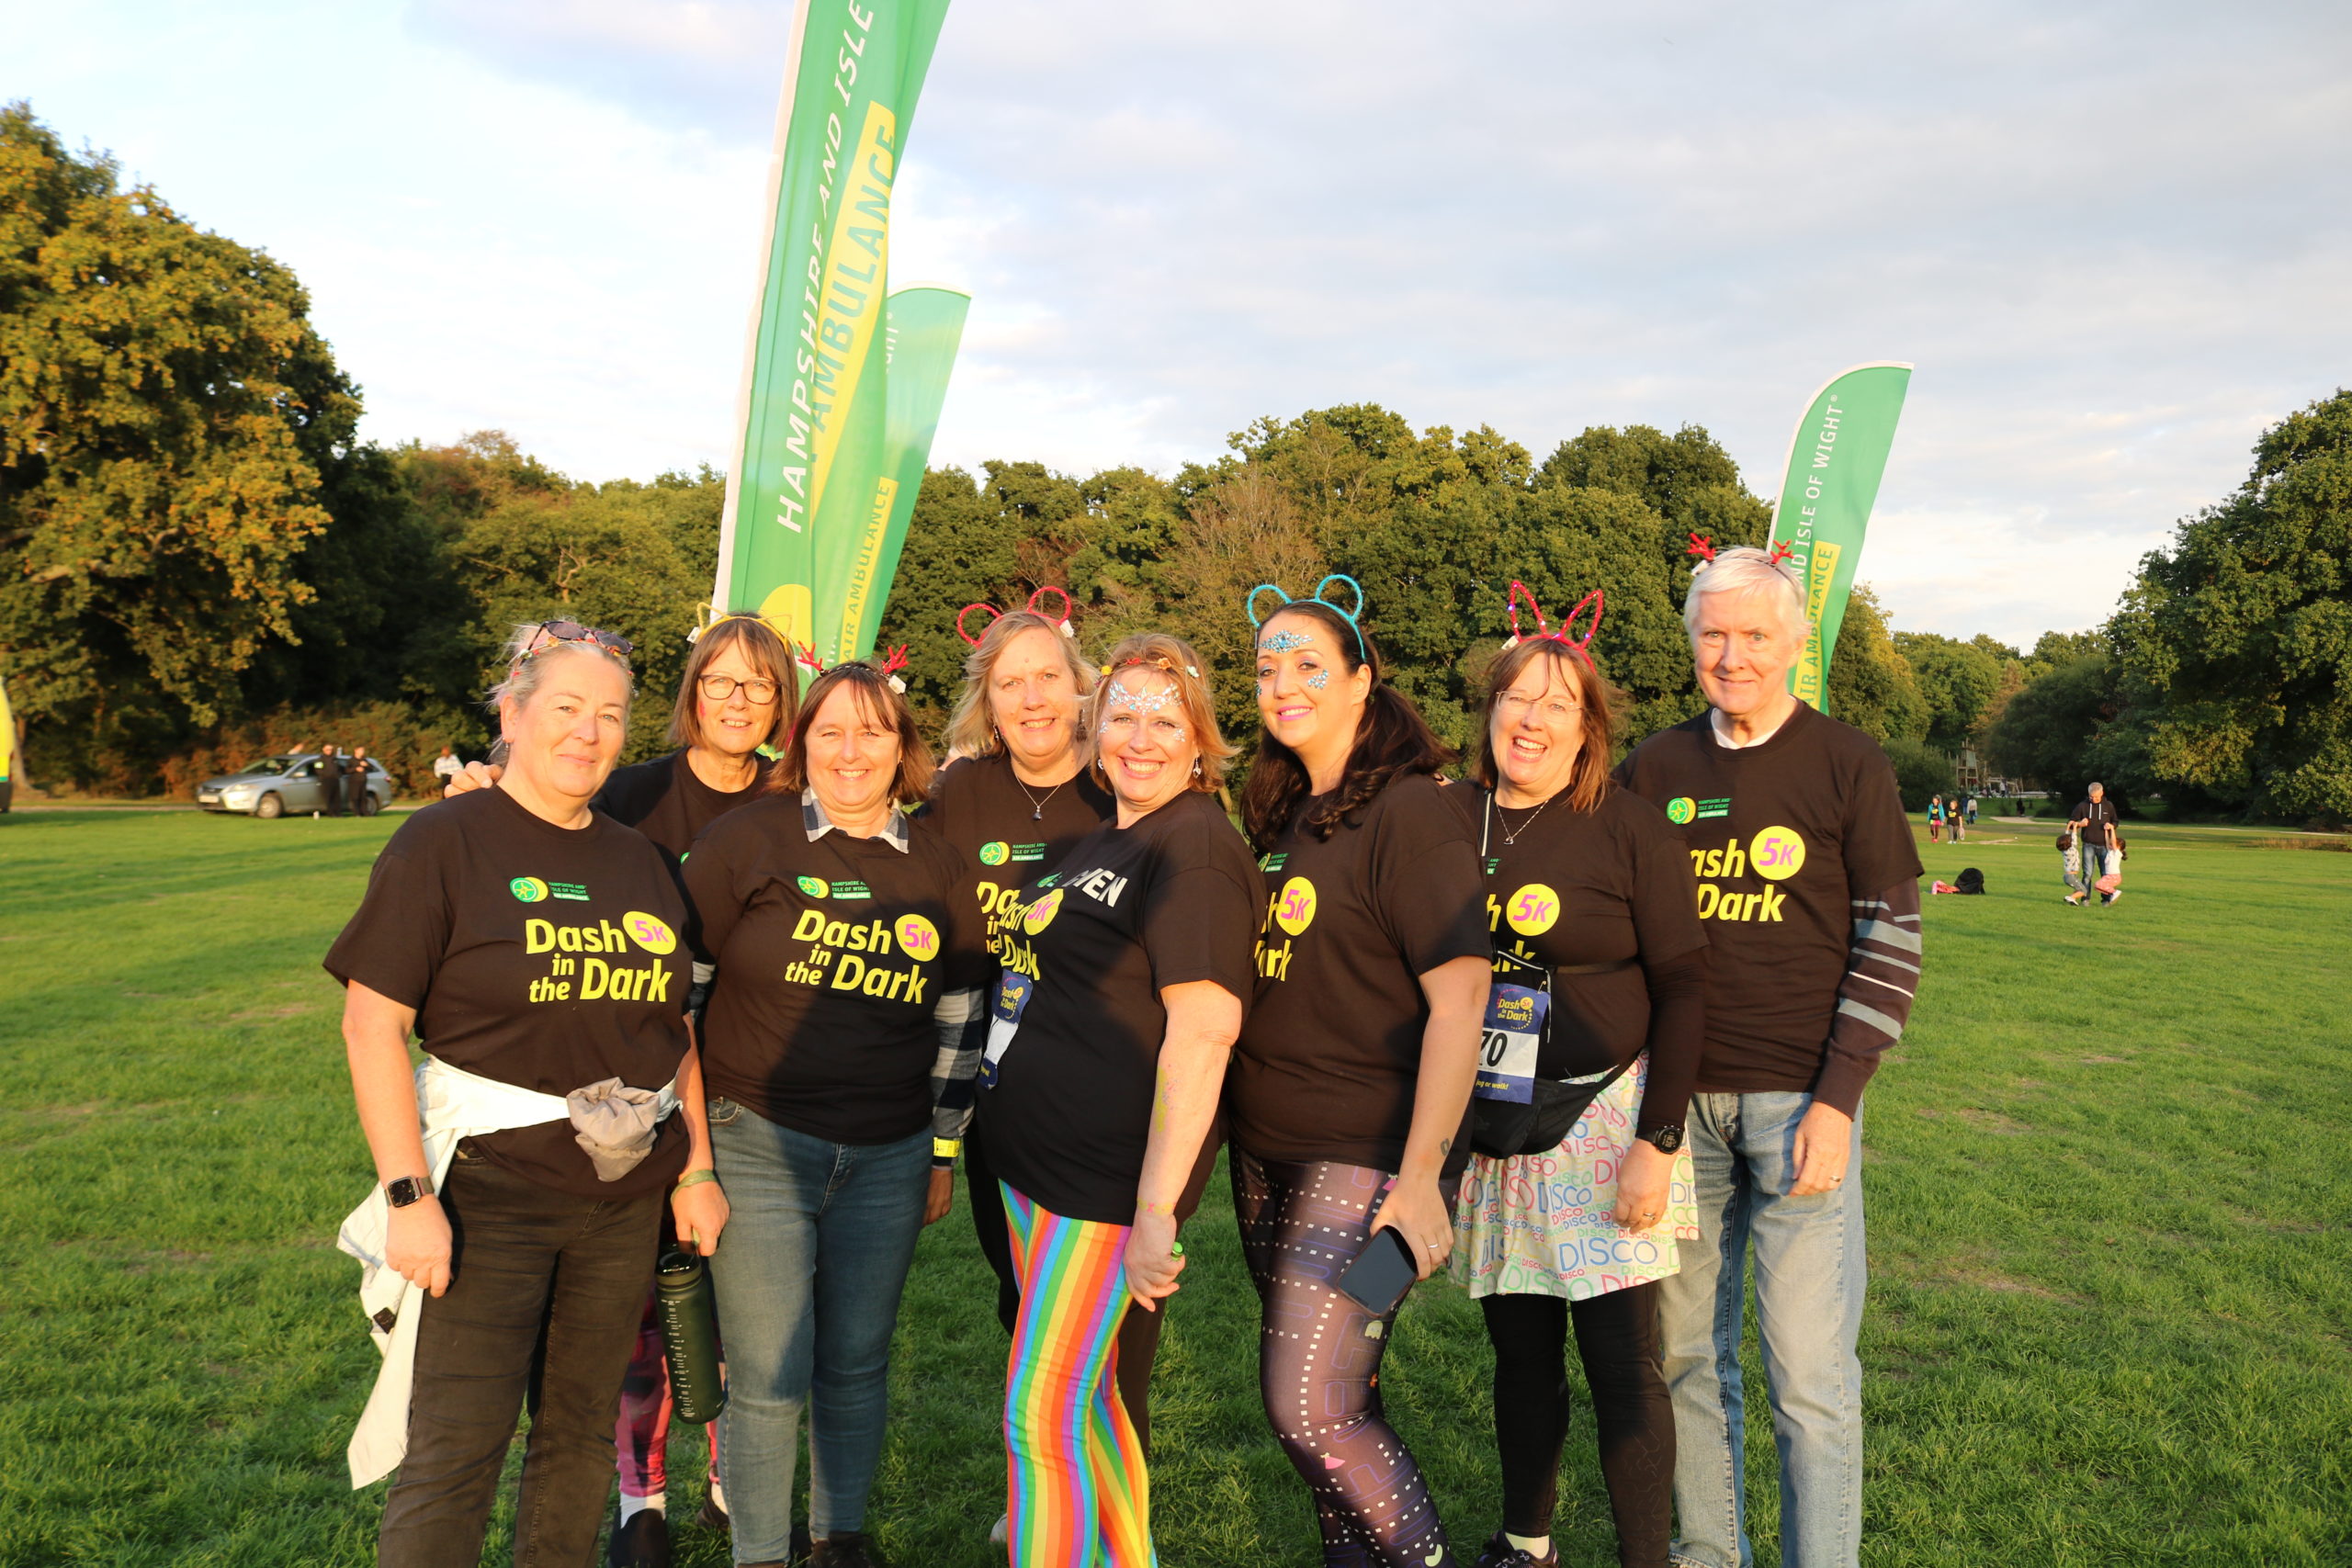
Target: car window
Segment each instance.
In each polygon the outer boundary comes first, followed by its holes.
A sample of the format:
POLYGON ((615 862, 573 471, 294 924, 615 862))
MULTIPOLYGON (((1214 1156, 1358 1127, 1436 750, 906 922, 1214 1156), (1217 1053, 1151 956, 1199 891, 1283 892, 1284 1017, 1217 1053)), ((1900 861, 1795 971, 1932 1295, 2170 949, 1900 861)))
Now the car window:
POLYGON ((259 776, 277 776, 284 773, 296 759, 290 756, 279 756, 257 760, 240 771, 246 774, 259 776))

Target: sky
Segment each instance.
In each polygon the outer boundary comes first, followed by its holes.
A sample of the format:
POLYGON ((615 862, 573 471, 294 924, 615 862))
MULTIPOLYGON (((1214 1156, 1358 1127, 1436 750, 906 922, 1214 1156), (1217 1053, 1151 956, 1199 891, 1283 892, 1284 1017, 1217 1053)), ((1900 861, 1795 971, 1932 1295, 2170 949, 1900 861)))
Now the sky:
MULTIPOLYGON (((946 282, 974 298, 933 462, 1036 459, 1070 473, 1211 458, 1255 418, 1372 400, 1423 426, 1494 427, 1540 457, 1589 425, 1704 425, 1770 498, 1806 395, 1849 364, 1899 359, 1917 366, 1861 567, 1902 628, 2016 641, 2097 624, 2177 522, 2237 487, 2263 427, 2352 381, 2352 10, 2336 0, 2185 4, 1536 3, 954 1, 908 144, 894 214, 892 283, 946 282)), ((311 292, 312 318, 365 394, 369 438, 439 442, 493 427, 576 479, 728 465, 791 7, 782 0, 433 0, 325 6, 256 0, 0 0, 0 99, 23 99, 71 144, 109 151, 190 220, 288 262, 311 292)))

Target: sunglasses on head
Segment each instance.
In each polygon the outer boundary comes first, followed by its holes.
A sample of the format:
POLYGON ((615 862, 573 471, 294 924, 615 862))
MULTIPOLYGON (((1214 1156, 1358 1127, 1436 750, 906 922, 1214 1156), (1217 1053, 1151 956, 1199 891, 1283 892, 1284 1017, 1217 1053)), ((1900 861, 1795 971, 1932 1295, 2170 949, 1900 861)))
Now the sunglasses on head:
POLYGON ((542 622, 517 660, 526 660, 559 643, 589 645, 600 649, 616 659, 624 659, 633 651, 633 643, 628 638, 568 619, 542 622))

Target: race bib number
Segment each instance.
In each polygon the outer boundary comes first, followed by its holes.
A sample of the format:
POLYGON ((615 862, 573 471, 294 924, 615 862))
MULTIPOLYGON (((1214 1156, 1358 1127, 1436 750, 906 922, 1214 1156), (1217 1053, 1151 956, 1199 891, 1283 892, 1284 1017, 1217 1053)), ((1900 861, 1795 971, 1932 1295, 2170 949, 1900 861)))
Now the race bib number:
POLYGON ((978 1075, 982 1088, 993 1087, 1001 1062, 1019 1028, 1020 1021, 1037 984, 1034 976, 1009 972, 1003 974, 998 987, 985 1055, 978 1075))
POLYGON ((1483 1023, 1481 1055, 1474 1091, 1476 1098, 1517 1103, 1531 1102, 1540 1044, 1551 998, 1547 993, 1527 987, 1499 983, 1492 985, 1483 1023))

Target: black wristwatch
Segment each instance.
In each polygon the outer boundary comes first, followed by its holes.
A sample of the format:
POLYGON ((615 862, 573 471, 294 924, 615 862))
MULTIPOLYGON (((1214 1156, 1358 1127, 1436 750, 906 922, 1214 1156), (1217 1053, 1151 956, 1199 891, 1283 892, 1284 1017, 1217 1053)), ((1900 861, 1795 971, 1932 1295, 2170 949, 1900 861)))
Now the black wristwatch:
POLYGON ((388 1202, 393 1208, 406 1207, 435 1194, 429 1177, 403 1177, 386 1183, 384 1189, 388 1202))
POLYGON ((1650 1144, 1662 1153, 1672 1154, 1680 1149, 1684 1142, 1684 1130, 1681 1126, 1669 1124, 1645 1130, 1637 1130, 1635 1136, 1650 1144))

